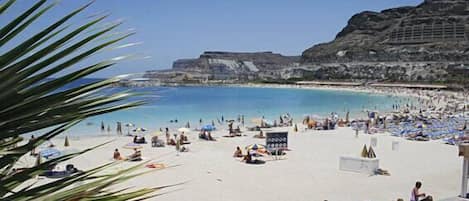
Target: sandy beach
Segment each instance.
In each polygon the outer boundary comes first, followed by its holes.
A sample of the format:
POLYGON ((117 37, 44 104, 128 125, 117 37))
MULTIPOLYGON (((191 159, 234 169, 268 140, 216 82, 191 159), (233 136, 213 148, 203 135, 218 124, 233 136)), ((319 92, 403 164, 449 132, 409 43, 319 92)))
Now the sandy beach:
MULTIPOLYGON (((284 160, 274 160, 270 157, 264 157, 267 163, 260 165, 251 165, 243 163, 231 156, 237 146, 243 147, 255 143, 265 144, 265 140, 252 138, 258 132, 243 132, 246 136, 234 138, 224 138, 228 131, 223 129, 212 133, 217 140, 213 142, 197 139, 197 132, 190 132, 189 139, 192 143, 188 146, 189 152, 176 154, 175 147, 153 148, 148 144, 143 145, 142 153, 145 160, 162 163, 168 166, 176 166, 153 172, 133 179, 122 184, 122 186, 151 187, 187 182, 160 192, 167 193, 152 200, 181 200, 230 201, 243 200, 247 201, 264 200, 282 201, 287 200, 301 201, 305 200, 348 200, 352 201, 363 200, 395 200, 399 198, 408 199, 414 183, 418 180, 424 183, 422 190, 434 196, 437 200, 456 196, 459 190, 462 159, 458 157, 457 147, 443 144, 439 141, 421 142, 410 141, 385 134, 368 135, 361 133, 357 139, 352 129, 347 127, 326 131, 316 131, 312 130, 296 132, 289 128, 289 150, 284 160), (377 137, 379 143, 374 148, 380 163, 380 167, 389 171, 391 176, 375 176, 339 170, 339 156, 359 156, 364 143, 369 145, 371 137, 377 137), (393 140, 399 142, 399 149, 394 151, 391 149, 393 140)), ((111 143, 69 161, 77 167, 84 170, 112 161, 112 154, 115 148, 119 149, 122 155, 131 155, 132 150, 121 148, 126 144, 132 141, 131 137, 90 137, 70 140, 71 147, 80 150, 97 144, 112 140, 111 143)), ((136 164, 136 162, 124 162, 109 170, 116 170, 136 164)), ((64 139, 56 139, 52 141, 61 149, 64 139)), ((33 162, 34 158, 26 158, 22 161, 33 162)), ((40 178, 40 184, 50 179, 40 178)))

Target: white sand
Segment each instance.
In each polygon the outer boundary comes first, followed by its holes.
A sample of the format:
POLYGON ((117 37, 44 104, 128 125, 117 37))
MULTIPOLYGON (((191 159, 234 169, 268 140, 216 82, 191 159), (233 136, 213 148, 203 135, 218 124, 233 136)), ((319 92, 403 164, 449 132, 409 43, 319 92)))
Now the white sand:
MULTIPOLYGON (((426 142, 413 142, 383 134, 373 135, 378 138, 378 145, 375 149, 381 168, 388 170, 392 176, 373 176, 339 170, 339 155, 359 155, 364 144, 369 144, 372 136, 361 134, 357 140, 349 127, 331 131, 289 132, 289 151, 285 160, 271 161, 269 157, 264 165, 247 165, 232 157, 236 146, 242 147, 254 143, 263 143, 265 141, 251 137, 256 133, 248 132, 246 137, 230 138, 221 137, 226 131, 213 132, 218 141, 212 142, 198 140, 196 131, 190 134, 191 145, 189 153, 180 153, 178 157, 173 146, 162 148, 151 148, 150 144, 145 144, 142 153, 146 159, 154 158, 168 165, 181 165, 176 167, 154 172, 131 180, 123 184, 125 186, 152 187, 183 182, 187 183, 163 191, 169 193, 153 199, 161 201, 191 201, 195 200, 212 201, 257 201, 261 200, 278 201, 308 201, 312 200, 347 201, 371 200, 375 201, 396 200, 400 198, 408 199, 415 181, 419 180, 423 182, 423 191, 432 195, 438 200, 458 195, 459 190, 462 159, 458 157, 457 147, 445 145, 438 141, 426 142), (391 151, 392 141, 400 141, 399 151, 391 151)), ((131 141, 130 137, 95 137, 69 141, 72 147, 81 149, 113 139, 116 139, 110 144, 69 161, 84 170, 111 161, 113 150, 118 147, 123 155, 131 154, 132 150, 122 149, 123 145, 131 141)), ((135 164, 131 162, 124 162, 119 168, 135 164)), ((63 145, 63 139, 57 139, 55 144, 63 145)))

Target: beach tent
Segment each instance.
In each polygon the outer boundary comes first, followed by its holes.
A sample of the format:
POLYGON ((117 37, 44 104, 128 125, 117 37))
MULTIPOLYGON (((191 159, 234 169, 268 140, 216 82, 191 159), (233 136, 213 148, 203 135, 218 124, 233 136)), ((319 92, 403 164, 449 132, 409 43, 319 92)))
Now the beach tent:
POLYGON ((209 124, 210 125, 206 125, 201 128, 201 130, 206 131, 212 131, 216 129, 214 126, 209 124))
POLYGON ((372 150, 372 146, 370 146, 368 152, 368 158, 376 158, 376 155, 373 149, 372 150))
POLYGON ((366 143, 363 148, 361 153, 361 157, 366 158, 368 157, 368 151, 366 145, 366 143))

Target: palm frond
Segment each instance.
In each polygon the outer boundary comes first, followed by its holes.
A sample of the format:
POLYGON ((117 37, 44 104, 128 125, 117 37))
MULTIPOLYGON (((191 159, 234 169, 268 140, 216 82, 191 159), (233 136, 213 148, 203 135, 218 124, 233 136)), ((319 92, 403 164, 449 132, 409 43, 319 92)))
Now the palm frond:
MULTIPOLYGON (((50 166, 61 163, 102 146, 106 143, 72 154, 62 156, 19 171, 13 169, 20 158, 47 141, 57 136, 86 118, 143 105, 143 101, 126 102, 129 97, 138 96, 136 93, 125 91, 104 95, 101 90, 119 81, 116 77, 66 89, 62 87, 112 66, 118 61, 130 56, 120 56, 86 66, 53 79, 48 78, 60 73, 108 47, 125 39, 134 33, 129 33, 117 37, 110 32, 118 27, 122 23, 114 23, 104 26, 95 27, 104 21, 108 16, 97 17, 67 32, 69 27, 65 23, 88 7, 92 1, 64 16, 11 48, 0 55, 0 115, 0 199, 13 200, 111 200, 146 199, 154 196, 154 192, 170 186, 164 186, 134 190, 127 188, 119 190, 110 190, 115 185, 153 171, 134 172, 141 169, 143 163, 138 164, 124 170, 102 175, 102 171, 118 163, 108 163, 89 170, 77 173, 72 177, 68 177, 42 184, 33 183, 28 185, 23 185, 25 181, 30 180, 42 173, 50 166), (31 132, 40 133, 35 139, 23 143, 23 136, 31 132)), ((46 4, 48 0, 39 0, 0 29, 0 48, 4 48, 6 43, 12 43, 25 30, 53 8, 56 3, 46 4)), ((14 4, 16 0, 8 0, 0 6, 0 14, 6 12, 9 7, 14 4)))

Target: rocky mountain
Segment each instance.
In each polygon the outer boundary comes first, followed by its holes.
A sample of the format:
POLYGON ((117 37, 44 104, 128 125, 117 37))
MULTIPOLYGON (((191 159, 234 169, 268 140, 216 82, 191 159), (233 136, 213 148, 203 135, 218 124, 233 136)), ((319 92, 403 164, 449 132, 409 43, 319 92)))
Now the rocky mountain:
POLYGON ((300 58, 299 56, 285 56, 270 52, 252 52, 254 53, 234 52, 208 51, 199 56, 199 58, 189 59, 179 59, 174 62, 171 71, 159 71, 147 72, 146 77, 152 77, 162 79, 171 79, 202 80, 228 80, 245 81, 268 78, 277 79, 282 79, 280 74, 282 70, 299 66, 300 58))
POLYGON ((426 0, 419 5, 395 8, 384 10, 379 12, 365 11, 352 16, 345 27, 338 33, 333 41, 316 45, 304 51, 300 57, 293 57, 267 52, 244 53, 211 51, 202 53, 199 58, 189 59, 181 59, 174 62, 171 70, 146 72, 145 76, 149 78, 157 78, 164 81, 181 82, 220 80, 227 82, 240 82, 264 80, 346 80, 402 82, 439 82, 462 83, 469 87, 469 0, 426 0))
POLYGON ((352 16, 347 25, 336 37, 333 41, 316 45, 304 51, 302 55, 302 65, 310 68, 296 76, 303 77, 308 73, 313 77, 320 77, 330 79, 354 78, 359 79, 379 79, 395 81, 467 81, 469 74, 468 66, 469 62, 469 31, 468 27, 469 17, 469 0, 427 0, 417 6, 394 8, 376 12, 366 11, 352 16))

